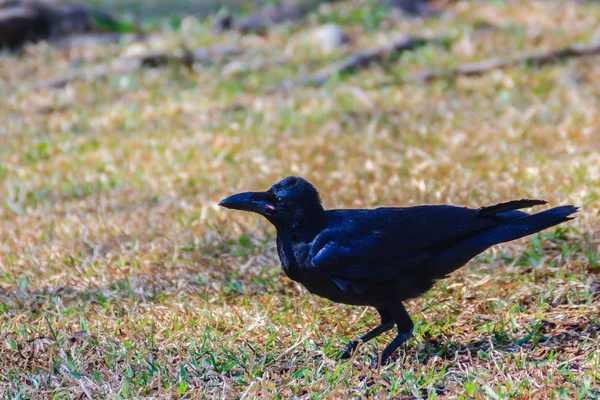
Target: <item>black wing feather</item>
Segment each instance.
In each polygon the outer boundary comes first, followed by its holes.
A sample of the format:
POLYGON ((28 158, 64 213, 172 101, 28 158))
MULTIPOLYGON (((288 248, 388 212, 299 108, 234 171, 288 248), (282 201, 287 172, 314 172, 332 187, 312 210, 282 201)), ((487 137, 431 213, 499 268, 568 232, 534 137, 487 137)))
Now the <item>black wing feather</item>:
POLYGON ((347 291, 351 289, 357 293, 366 290, 367 285, 396 279, 405 270, 413 269, 425 264, 440 253, 469 237, 502 224, 529 215, 515 210, 546 203, 542 200, 517 200, 475 210, 463 207, 445 206, 421 206, 406 208, 381 208, 373 210, 335 210, 329 211, 330 226, 315 238, 310 250, 312 267, 321 269, 329 275, 340 289, 347 291))

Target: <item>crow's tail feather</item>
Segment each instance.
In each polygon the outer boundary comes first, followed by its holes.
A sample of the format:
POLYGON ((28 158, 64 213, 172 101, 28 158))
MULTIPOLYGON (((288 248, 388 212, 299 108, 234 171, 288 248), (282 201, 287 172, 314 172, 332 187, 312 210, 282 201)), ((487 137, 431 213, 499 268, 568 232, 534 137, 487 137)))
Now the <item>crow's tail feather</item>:
MULTIPOLYGON (((475 256, 493 245, 518 239, 541 231, 572 219, 571 215, 577 212, 579 208, 571 205, 554 208, 530 215, 526 214, 519 218, 511 220, 506 223, 486 231, 481 232, 470 237, 456 244, 449 249, 437 255, 429 264, 430 268, 438 275, 443 276, 459 268, 475 256)), ((499 212, 505 212, 505 209, 499 212)))
POLYGON ((531 207, 538 205, 543 205, 548 203, 544 200, 528 199, 523 199, 521 200, 515 200, 494 205, 480 208, 480 216, 494 216, 505 212, 510 211, 531 207))
POLYGON ((489 246, 499 243, 515 240, 535 233, 575 218, 569 216, 579 211, 578 207, 569 205, 567 206, 562 206, 543 211, 535 214, 524 216, 477 235, 473 239, 489 246))

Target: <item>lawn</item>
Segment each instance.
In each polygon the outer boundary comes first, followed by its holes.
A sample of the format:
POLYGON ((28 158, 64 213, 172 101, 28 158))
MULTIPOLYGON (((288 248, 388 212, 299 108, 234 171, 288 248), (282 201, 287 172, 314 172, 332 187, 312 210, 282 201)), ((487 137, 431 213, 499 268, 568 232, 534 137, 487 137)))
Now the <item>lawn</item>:
POLYGON ((181 24, 154 22, 150 41, 60 47, 38 42, 18 54, 0 54, 0 398, 339 398, 372 396, 376 398, 595 399, 600 396, 600 57, 570 59, 547 66, 522 65, 477 76, 438 80, 430 83, 403 82, 402 74, 429 68, 449 68, 487 58, 588 43, 599 38, 600 2, 564 0, 451 2, 438 19, 404 18, 362 0, 321 5, 304 23, 273 27, 266 36, 213 33, 211 23, 188 18, 181 24), (574 204, 582 207, 577 219, 539 234, 490 249, 406 307, 415 321, 415 336, 396 353, 393 364, 374 371, 368 368, 371 358, 391 340, 392 332, 362 346, 351 361, 336 361, 336 354, 348 341, 379 323, 374 310, 337 304, 315 297, 283 275, 276 252, 274 228, 258 216, 218 208, 217 201, 237 191, 262 190, 289 174, 303 176, 318 186, 326 208, 347 208, 446 203, 476 207, 517 198, 542 198, 552 206, 574 204), (63 88, 38 87, 37 82, 103 63, 138 49, 170 50, 216 45, 235 46, 243 51, 229 59, 188 69, 175 64, 74 81, 63 88), (282 88, 278 83, 315 72, 354 51, 383 43, 399 34, 428 34, 445 38, 366 69, 334 77, 328 84, 282 88), (306 32, 329 21, 344 26, 352 41, 330 53, 318 53, 301 39, 306 32))

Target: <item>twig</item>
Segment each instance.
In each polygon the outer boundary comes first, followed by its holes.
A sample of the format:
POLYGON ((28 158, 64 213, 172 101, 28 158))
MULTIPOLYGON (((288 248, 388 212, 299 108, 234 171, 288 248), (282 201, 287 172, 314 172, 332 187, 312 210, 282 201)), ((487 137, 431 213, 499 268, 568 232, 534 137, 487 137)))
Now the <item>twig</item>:
POLYGON ((101 77, 128 73, 136 69, 142 67, 140 63, 135 61, 123 62, 121 60, 110 65, 100 65, 84 69, 80 71, 70 72, 64 75, 44 80, 38 82, 34 85, 34 89, 61 88, 75 81, 83 79, 94 80, 101 77))
MULTIPOLYGON (((383 46, 376 48, 359 51, 337 62, 318 72, 314 75, 300 80, 296 83, 302 85, 322 85, 328 82, 333 75, 348 73, 366 68, 374 63, 380 63, 384 60, 386 56, 399 55, 406 51, 411 51, 423 46, 433 41, 433 39, 415 36, 403 36, 391 41, 383 46)), ((291 86, 295 82, 283 81, 279 86, 291 86)))
POLYGON ((143 52, 139 54, 125 55, 121 57, 112 63, 99 65, 88 68, 75 72, 71 72, 65 75, 38 82, 34 87, 39 89, 46 88, 61 88, 72 82, 82 79, 93 80, 105 76, 125 74, 141 68, 155 68, 171 64, 183 65, 190 70, 195 63, 208 64, 217 62, 217 55, 223 57, 240 54, 243 50, 233 47, 215 46, 208 48, 203 47, 192 51, 185 51, 181 54, 165 52, 143 52))
POLYGON ((529 53, 519 53, 509 57, 501 58, 494 58, 474 63, 465 64, 453 69, 435 69, 418 71, 410 73, 404 75, 403 81, 408 82, 430 82, 436 80, 453 78, 457 76, 479 76, 493 70, 504 69, 521 64, 527 64, 535 66, 544 66, 557 63, 565 59, 592 56, 600 54, 600 44, 596 44, 586 47, 581 47, 569 46, 559 49, 555 49, 543 52, 533 54, 529 53))

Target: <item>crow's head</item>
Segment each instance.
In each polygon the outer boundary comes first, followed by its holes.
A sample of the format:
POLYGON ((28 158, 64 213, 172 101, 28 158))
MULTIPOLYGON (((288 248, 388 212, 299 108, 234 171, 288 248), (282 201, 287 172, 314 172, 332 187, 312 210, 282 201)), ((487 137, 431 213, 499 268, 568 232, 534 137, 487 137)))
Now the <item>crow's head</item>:
POLYGON ((302 178, 290 176, 273 185, 267 192, 246 192, 233 195, 221 201, 218 205, 228 208, 254 212, 264 216, 277 227, 290 226, 294 226, 300 222, 306 217, 312 214, 322 212, 323 210, 318 192, 314 186, 302 178))

